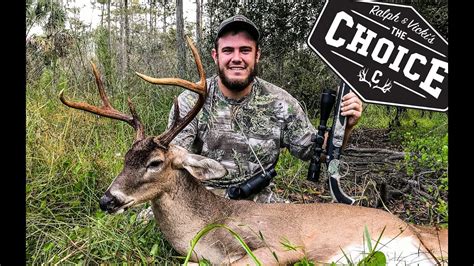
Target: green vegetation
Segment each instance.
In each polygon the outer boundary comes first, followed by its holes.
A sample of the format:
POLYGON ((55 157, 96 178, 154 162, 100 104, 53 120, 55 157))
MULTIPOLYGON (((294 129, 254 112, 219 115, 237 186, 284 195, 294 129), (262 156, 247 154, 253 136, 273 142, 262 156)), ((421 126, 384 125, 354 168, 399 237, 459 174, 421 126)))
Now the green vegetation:
MULTIPOLYGON (((59 100, 57 93, 65 87, 65 96, 69 99, 78 100, 98 104, 98 95, 95 81, 91 80, 84 82, 84 86, 75 90, 67 86, 66 79, 59 78, 57 90, 51 89, 52 79, 49 71, 45 71, 36 85, 27 87, 27 155, 27 185, 26 189, 27 215, 27 264, 48 263, 90 263, 136 261, 161 264, 176 261, 175 254, 162 237, 154 222, 147 224, 138 224, 135 220, 138 209, 116 216, 106 215, 99 209, 98 202, 108 185, 121 169, 124 155, 133 141, 133 129, 124 123, 100 117, 66 107, 59 100)), ((136 104, 142 119, 160 130, 165 127, 167 109, 171 106, 173 92, 168 92, 165 100, 155 102, 159 107, 152 106, 149 100, 158 92, 151 90, 147 95, 138 95, 132 98, 136 104)), ((127 112, 125 92, 117 92, 111 99, 112 104, 119 110, 127 112)), ((149 130, 148 134, 158 134, 149 130)))
MULTIPOLYGON (((203 237, 211 231, 220 228, 224 229, 235 238, 246 252, 252 259, 256 265, 261 266, 262 264, 254 254, 245 242, 240 235, 230 228, 228 226, 220 224, 209 224, 199 231, 196 235, 191 242, 191 247, 188 253, 184 262, 184 265, 187 265, 191 257, 195 247, 202 237, 203 237)), ((206 261, 205 257, 203 260, 206 261)))
POLYGON ((448 219, 448 212, 447 195, 449 187, 448 182, 448 120, 446 114, 438 113, 433 113, 431 117, 423 116, 421 111, 409 110, 406 118, 397 132, 392 134, 393 138, 402 140, 406 153, 405 163, 407 174, 422 183, 425 179, 429 185, 427 189, 429 193, 435 199, 434 203, 424 203, 429 207, 433 217, 432 220, 447 227, 448 219))

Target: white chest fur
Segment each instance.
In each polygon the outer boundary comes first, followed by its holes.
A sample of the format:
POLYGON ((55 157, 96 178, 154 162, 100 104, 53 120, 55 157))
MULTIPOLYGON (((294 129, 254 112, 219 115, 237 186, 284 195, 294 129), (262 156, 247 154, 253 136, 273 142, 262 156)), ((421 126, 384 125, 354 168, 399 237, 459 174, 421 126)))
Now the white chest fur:
MULTIPOLYGON (((387 265, 436 265, 436 264, 431 257, 422 247, 420 242, 412 237, 402 237, 393 239, 386 238, 382 238, 375 249, 382 252, 386 258, 387 265)), ((349 263, 346 257, 348 257, 352 263, 357 263, 367 256, 368 252, 367 245, 361 244, 352 244, 341 248, 347 256, 341 253, 330 258, 330 262, 341 263, 349 263)), ((374 247, 376 240, 372 240, 372 247, 374 247)))

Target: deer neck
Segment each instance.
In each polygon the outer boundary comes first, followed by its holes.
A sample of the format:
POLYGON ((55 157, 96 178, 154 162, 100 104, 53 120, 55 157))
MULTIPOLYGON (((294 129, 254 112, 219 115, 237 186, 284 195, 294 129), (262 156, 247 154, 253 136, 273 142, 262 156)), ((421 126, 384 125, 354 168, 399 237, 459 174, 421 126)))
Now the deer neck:
POLYGON ((169 178, 171 184, 171 188, 163 193, 152 201, 153 212, 157 223, 160 229, 167 239, 177 251, 184 249, 185 252, 189 246, 190 241, 196 234, 200 230, 210 223, 217 222, 229 216, 233 209, 232 207, 234 203, 216 195, 200 184, 200 181, 191 176, 186 170, 176 171, 175 175, 169 178))

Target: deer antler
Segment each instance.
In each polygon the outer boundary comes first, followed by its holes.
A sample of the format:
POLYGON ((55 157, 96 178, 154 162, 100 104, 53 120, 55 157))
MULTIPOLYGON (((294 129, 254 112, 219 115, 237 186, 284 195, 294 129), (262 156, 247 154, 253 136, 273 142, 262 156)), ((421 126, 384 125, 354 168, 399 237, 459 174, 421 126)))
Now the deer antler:
POLYGON ((128 99, 128 103, 132 116, 123 113, 118 111, 112 107, 108 98, 105 92, 103 84, 100 78, 99 73, 95 65, 91 60, 91 63, 99 92, 101 98, 104 106, 100 107, 94 106, 87 103, 79 102, 72 102, 65 99, 63 93, 63 89, 60 93, 60 99, 62 103, 69 107, 77 109, 82 110, 95 114, 126 122, 130 125, 135 129, 136 133, 135 141, 142 139, 145 137, 143 124, 142 125, 133 105, 129 97, 128 99))
POLYGON ((177 99, 174 100, 174 118, 171 127, 160 135, 155 138, 155 142, 161 144, 162 147, 166 148, 176 135, 188 125, 201 109, 207 96, 207 89, 204 69, 203 68, 199 54, 191 39, 187 36, 187 41, 192 51, 200 77, 200 81, 197 83, 193 83, 189 81, 177 78, 153 78, 136 72, 136 74, 146 81, 147 81, 153 84, 162 85, 176 85, 194 92, 198 93, 199 98, 193 108, 181 119, 179 113, 179 108, 177 99))

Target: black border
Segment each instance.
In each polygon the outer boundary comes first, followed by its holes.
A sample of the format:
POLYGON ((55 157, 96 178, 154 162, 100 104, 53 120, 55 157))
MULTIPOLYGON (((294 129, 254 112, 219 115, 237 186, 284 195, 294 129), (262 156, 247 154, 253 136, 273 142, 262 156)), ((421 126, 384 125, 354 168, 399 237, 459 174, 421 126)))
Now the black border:
POLYGON ((2 230, 1 237, 0 265, 21 265, 25 263, 26 216, 25 209, 26 151, 25 140, 26 134, 25 67, 26 60, 25 47, 25 10, 26 4, 22 1, 7 1, 2 18, 2 55, 2 108, 1 113, 3 117, 2 122, 2 133, 7 135, 1 138, 5 145, 2 150, 2 182, 2 195, 1 226, 2 230))
MULTIPOLYGON (((2 35, 3 75, 2 84, 2 113, 4 118, 2 132, 7 135, 2 138, 6 145, 3 149, 2 164, 2 204, 0 260, 0 265, 25 265, 26 212, 25 214, 26 147, 25 139, 26 135, 25 76, 25 3, 21 1, 8 1, 4 3, 6 12, 2 19, 3 30, 2 35)), ((470 28, 472 24, 470 10, 465 4, 458 1, 449 1, 449 104, 449 203, 449 261, 451 265, 472 265, 474 259, 471 253, 473 231, 471 214, 473 209, 468 197, 472 195, 470 183, 473 175, 471 169, 473 144, 472 132, 469 128, 473 122, 471 106, 474 106, 473 99, 465 94, 473 89, 471 78, 472 51, 471 32, 470 28)))
POLYGON ((448 120, 449 132, 449 169, 449 187, 448 196, 449 228, 448 232, 449 244, 449 265, 473 265, 474 259, 472 255, 473 224, 471 216, 473 208, 469 199, 473 194, 472 188, 469 184, 473 176, 472 171, 472 152, 473 142, 472 135, 473 113, 472 109, 474 105, 473 100, 467 93, 473 88, 471 79, 472 75, 472 44, 470 40, 472 33, 471 26, 472 10, 458 1, 450 1, 448 7, 449 17, 449 107, 448 120))

